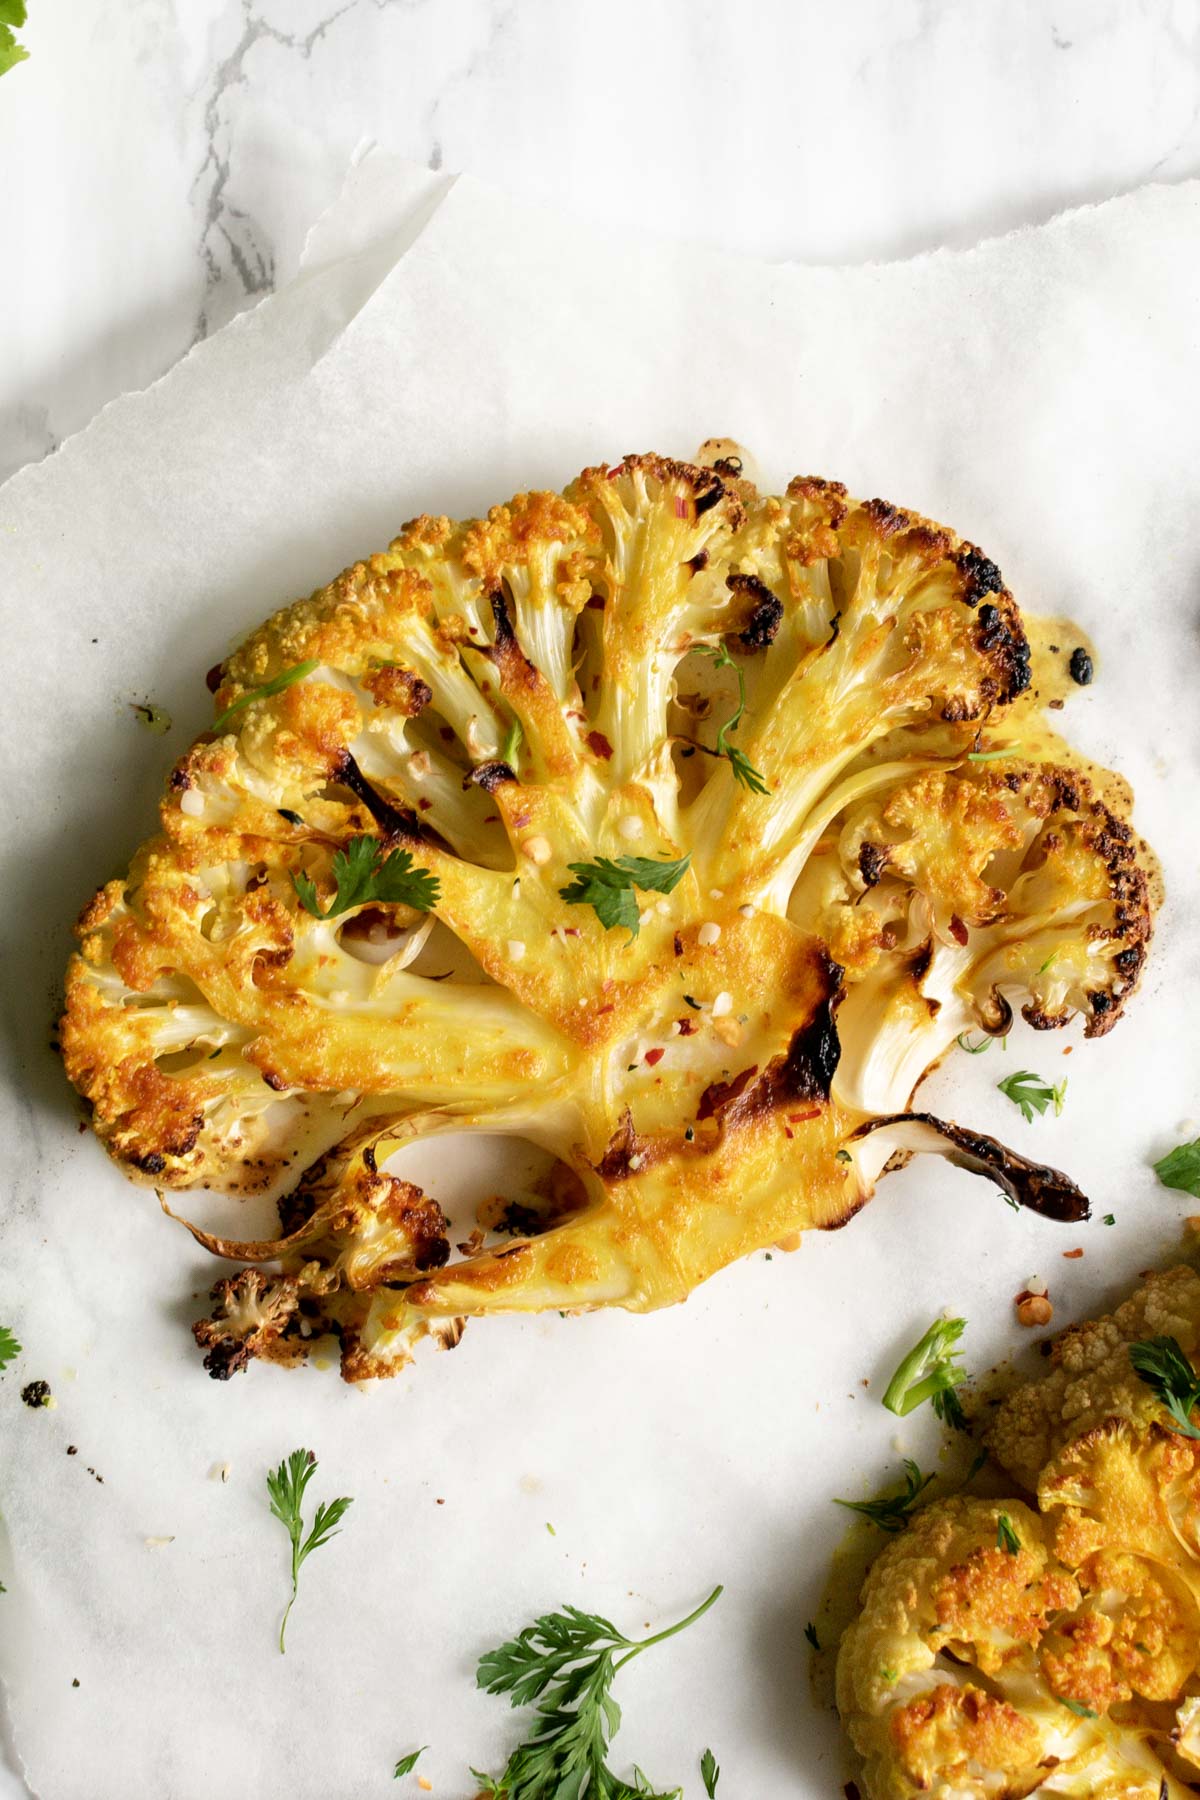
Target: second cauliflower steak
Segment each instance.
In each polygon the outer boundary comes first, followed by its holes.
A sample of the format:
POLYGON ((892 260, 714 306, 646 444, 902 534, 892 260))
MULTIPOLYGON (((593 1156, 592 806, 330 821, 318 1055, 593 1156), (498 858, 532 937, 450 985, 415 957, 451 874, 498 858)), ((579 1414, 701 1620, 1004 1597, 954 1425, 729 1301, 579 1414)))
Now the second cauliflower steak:
POLYGON ((1016 1197, 1058 1218, 1083 1217, 1087 1204, 1067 1180, 970 1131, 909 1111, 914 1087, 963 1030, 1004 1031, 1014 998, 1039 1029, 1083 1015, 1089 1036, 1107 1032, 1138 977, 1151 922, 1145 864, 1114 784, 1070 757, 1039 720, 1025 628, 995 565, 943 527, 811 477, 762 497, 729 459, 707 467, 636 455, 586 472, 563 494, 525 493, 476 522, 421 517, 388 549, 267 622, 215 673, 218 722, 174 768, 156 836, 84 912, 63 1027, 65 1063, 113 1157, 158 1188, 265 1189, 316 1157, 282 1207, 283 1235, 244 1245, 195 1234, 247 1269, 219 1285, 216 1315, 196 1328, 213 1374, 229 1375, 255 1353, 290 1359, 324 1326, 339 1332, 347 1377, 391 1373, 423 1333, 456 1342, 463 1317, 488 1311, 670 1304, 731 1260, 807 1229, 847 1221, 896 1150, 935 1149, 997 1179, 1016 1197), (560 1159, 561 1191, 522 1235, 452 1262, 442 1209, 384 1163, 413 1138, 466 1130, 519 1133, 560 1159))

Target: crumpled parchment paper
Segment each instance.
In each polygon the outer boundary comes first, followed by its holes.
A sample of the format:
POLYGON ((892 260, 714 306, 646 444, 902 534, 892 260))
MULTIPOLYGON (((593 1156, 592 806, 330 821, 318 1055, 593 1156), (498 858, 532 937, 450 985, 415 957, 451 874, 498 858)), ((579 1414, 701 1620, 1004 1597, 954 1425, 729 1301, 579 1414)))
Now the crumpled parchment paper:
POLYGON ((398 1755, 428 1742, 421 1768, 441 1797, 473 1792, 466 1765, 498 1769, 519 1721, 472 1686, 478 1653, 566 1599, 640 1629, 683 1614, 720 1580, 727 1594, 700 1626, 630 1671, 615 1764, 699 1795, 698 1754, 711 1742, 731 1794, 829 1795, 844 1780, 835 1722, 809 1699, 804 1633, 845 1521, 829 1497, 872 1490, 895 1471, 900 1445, 933 1467, 941 1440, 931 1417, 897 1423, 872 1397, 915 1336, 947 1304, 969 1317, 968 1360, 981 1370, 1014 1346, 1011 1297, 1035 1271, 1049 1280, 1059 1319, 1116 1294, 1173 1245, 1188 1199, 1159 1189, 1148 1165, 1199 1111, 1200 851, 1200 185, 1153 189, 972 250, 853 270, 764 266, 602 234, 489 191, 369 159, 315 239, 302 277, 0 491, 0 587, 6 611, 2 875, 7 1085, 1 1104, 0 1314, 25 1347, 0 1383, 0 1670, 30 1787, 45 1800, 382 1797, 398 1755), (814 471, 945 520, 992 555, 1027 610, 1073 614, 1097 641, 1099 679, 1068 711, 1067 732, 1134 781, 1140 827, 1163 855, 1170 899, 1144 990, 1111 1040, 1014 1037, 1005 1064, 1070 1077, 1065 1115, 1028 1125, 994 1088, 999 1058, 953 1058, 926 1090, 931 1103, 1069 1170, 1094 1197, 1096 1222, 1066 1229, 1012 1213, 986 1184, 921 1158, 844 1231, 728 1271, 672 1312, 476 1324, 460 1346, 369 1392, 342 1388, 333 1371, 257 1368, 224 1386, 205 1380, 187 1330, 215 1269, 146 1192, 125 1184, 87 1134, 49 1046, 72 916, 145 835, 169 764, 212 716, 202 675, 247 627, 386 540, 417 511, 469 512, 633 449, 686 455, 714 433, 738 437, 773 483, 814 471), (285 1535, 267 1511, 265 1471, 298 1444, 321 1457, 312 1497, 354 1496, 342 1534, 306 1564, 283 1658, 274 1643, 287 1588, 285 1535), (149 736, 129 707, 146 699, 169 710, 172 731, 149 736), (56 1409, 27 1411, 17 1390, 34 1376, 51 1382, 56 1409))

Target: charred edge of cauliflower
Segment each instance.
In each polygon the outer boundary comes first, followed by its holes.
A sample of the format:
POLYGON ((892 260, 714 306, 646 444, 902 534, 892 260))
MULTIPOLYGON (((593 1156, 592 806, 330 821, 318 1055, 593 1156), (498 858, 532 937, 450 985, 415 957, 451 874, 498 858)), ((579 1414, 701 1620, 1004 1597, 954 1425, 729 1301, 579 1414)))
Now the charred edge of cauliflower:
POLYGON ((1052 1340, 1049 1371, 1038 1379, 1017 1387, 1000 1405, 985 1435, 988 1447, 999 1462, 1030 1491, 1036 1490, 1042 1468, 1072 1440, 1111 1419, 1127 1420, 1138 1430, 1166 1417, 1165 1410, 1129 1363, 1129 1344, 1162 1334, 1176 1338, 1187 1355, 1200 1362, 1200 1277, 1191 1267, 1181 1265, 1153 1275, 1110 1315, 1068 1327, 1052 1340))

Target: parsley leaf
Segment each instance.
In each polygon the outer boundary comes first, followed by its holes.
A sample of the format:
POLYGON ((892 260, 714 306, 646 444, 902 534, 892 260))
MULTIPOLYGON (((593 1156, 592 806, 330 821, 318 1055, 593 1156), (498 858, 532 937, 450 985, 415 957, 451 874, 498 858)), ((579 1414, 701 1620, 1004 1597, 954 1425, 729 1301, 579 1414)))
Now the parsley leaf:
POLYGON ((607 1766, 608 1744, 619 1728, 621 1712, 610 1691, 617 1673, 644 1650, 678 1633, 699 1619, 721 1596, 719 1585, 695 1611, 678 1623, 642 1641, 630 1640, 606 1619, 569 1606, 537 1619, 514 1639, 487 1653, 478 1664, 477 1685, 492 1694, 508 1693, 512 1706, 536 1706, 536 1715, 529 1738, 514 1750, 500 1776, 494 1777, 471 1771, 486 1793, 510 1800, 560 1800, 587 1795, 598 1800, 626 1800, 638 1794, 660 1800, 638 1772, 635 1787, 621 1781, 607 1766))
MULTIPOLYGON (((882 1398, 882 1405, 902 1417, 927 1400, 945 1400, 967 1376, 959 1361, 961 1354, 956 1347, 966 1327, 965 1318, 942 1318, 935 1321, 897 1367, 882 1398)), ((956 1401, 957 1418, 945 1420, 954 1424, 962 1415, 956 1401)), ((937 1415, 946 1418, 943 1410, 937 1415)))
POLYGON ((309 659, 283 671, 277 676, 263 684, 250 689, 235 700, 216 718, 211 729, 215 732, 221 732, 232 718, 253 702, 274 696, 310 674, 320 666, 319 660, 309 659))
POLYGON ((371 901, 405 905, 424 913, 432 909, 439 897, 439 881, 427 870, 414 867, 411 854, 407 849, 395 849, 381 857, 382 843, 370 835, 354 837, 333 856, 332 869, 336 885, 336 897, 328 909, 322 911, 314 881, 304 872, 292 872, 293 884, 303 907, 315 918, 326 920, 371 901))
POLYGON ((0 1327, 0 1372, 21 1352, 22 1347, 8 1327, 0 1327))
POLYGON ((904 1458, 905 1484, 903 1490, 868 1501, 854 1502, 836 1497, 834 1503, 864 1515, 880 1528, 888 1532, 897 1533, 904 1529, 908 1515, 920 1494, 933 1479, 933 1474, 924 1475, 912 1459, 904 1458))
POLYGON ((704 654, 712 656, 716 670, 729 668, 734 670, 738 684, 739 702, 735 713, 718 730, 714 755, 728 759, 736 782, 755 794, 766 795, 770 790, 760 774, 743 752, 727 743, 729 734, 737 730, 746 709, 745 678, 741 668, 723 644, 715 646, 697 646, 704 654))
POLYGON ((420 1757, 428 1747, 427 1745, 403 1757, 396 1763, 393 1778, 397 1779, 407 1775, 414 1770, 420 1757))
POLYGON ((1191 1414, 1200 1403, 1200 1379, 1176 1338, 1164 1335, 1132 1343, 1129 1350, 1130 1364, 1167 1410, 1181 1435, 1200 1440, 1200 1430, 1192 1423, 1191 1414))
POLYGON ((1034 1114, 1043 1115, 1052 1104, 1056 1117, 1061 1115, 1067 1086, 1067 1079, 1056 1085, 1049 1085, 1035 1072, 1019 1069, 997 1083, 997 1088, 1020 1109, 1027 1122, 1033 1122, 1034 1114))
POLYGON ((6 72, 22 61, 28 59, 29 53, 14 37, 12 27, 22 27, 26 22, 26 8, 23 0, 0 0, 0 75, 6 72))
POLYGON ((1161 1184, 1169 1188, 1181 1190, 1200 1200, 1200 1137, 1189 1143, 1181 1144, 1152 1165, 1161 1184))
POLYGON ((682 879, 690 864, 690 855, 675 860, 624 856, 617 859, 599 858, 593 863, 571 863, 568 868, 578 879, 568 887, 559 889, 559 896, 569 903, 590 905, 605 928, 625 927, 634 938, 640 933, 640 918, 634 889, 670 893, 682 879))
POLYGON ((306 1488, 317 1466, 317 1460, 311 1451, 301 1448, 296 1450, 266 1479, 271 1502, 271 1512, 286 1526, 291 1544, 291 1571, 292 1591, 283 1615, 279 1638, 280 1654, 286 1653, 284 1640, 287 1621, 297 1594, 299 1570, 308 1555, 338 1533, 335 1529, 352 1502, 350 1497, 342 1497, 318 1505, 312 1528, 305 1538, 302 1510, 306 1488))
POLYGON ((1012 1555, 1019 1554, 1021 1547, 1020 1539, 1007 1513, 1001 1512, 997 1519, 997 1534, 996 1547, 1003 1550, 1012 1555))
POLYGON ((701 1774, 708 1800, 715 1800, 716 1790, 720 1775, 720 1769, 710 1748, 705 1748, 701 1758, 701 1774))

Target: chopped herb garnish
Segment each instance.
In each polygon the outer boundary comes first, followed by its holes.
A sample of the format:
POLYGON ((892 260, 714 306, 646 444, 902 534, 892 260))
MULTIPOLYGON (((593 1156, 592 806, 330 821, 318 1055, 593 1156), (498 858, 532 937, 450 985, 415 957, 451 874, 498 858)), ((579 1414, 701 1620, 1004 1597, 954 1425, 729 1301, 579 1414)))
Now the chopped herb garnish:
POLYGON ((303 818, 293 810, 285 808, 279 808, 278 811, 281 817, 286 821, 296 827, 301 827, 305 824, 303 818))
POLYGON ((1019 743, 986 751, 975 751, 968 753, 967 760, 982 762, 1014 755, 1021 747, 1019 743))
POLYGON ((997 1519, 997 1532, 996 1547, 1012 1555, 1019 1554, 1021 1547, 1020 1539, 1007 1513, 1001 1512, 997 1519))
POLYGON ((1040 974, 1046 972, 1052 965, 1059 953, 1059 949, 1055 948, 1038 968, 1036 974, 1040 974))
POLYGON ((1106 1226, 1112 1226, 1116 1224, 1115 1215, 1109 1213, 1103 1216, 1102 1223, 1106 1226))
POLYGON ((956 1347, 966 1327, 965 1318, 942 1318, 935 1321, 897 1367, 882 1398, 883 1405, 897 1415, 904 1416, 926 1401, 943 1399, 967 1377, 959 1361, 961 1353, 956 1347))
POLYGON ((572 863, 567 867, 578 879, 568 887, 559 889, 559 896, 569 903, 590 905, 605 928, 624 927, 636 938, 640 930, 640 917, 634 889, 668 893, 678 885, 689 867, 690 855, 676 860, 625 856, 617 859, 599 858, 593 863, 572 863))
POLYGON ((1033 1122, 1035 1113, 1042 1116, 1052 1104, 1056 1117, 1061 1115, 1067 1087, 1067 1079, 1056 1085, 1047 1084, 1036 1072, 1021 1070, 1012 1073, 996 1084, 998 1089, 1020 1109, 1027 1122, 1033 1122))
POLYGON ((839 1149, 835 1154, 835 1160, 846 1162, 850 1162, 853 1160, 851 1155, 846 1149, 839 1149))
POLYGON ((682 997, 685 1003, 693 1010, 702 1010, 702 1003, 696 1000, 690 994, 684 994, 682 997))
POLYGON ((253 702, 274 696, 313 672, 321 665, 317 659, 309 659, 283 671, 271 680, 249 690, 231 703, 215 720, 212 727, 213 732, 221 732, 232 718, 253 702))
POLYGON ((1092 1709, 1080 1702, 1060 1696, 1055 1696, 1059 1703, 1069 1711, 1077 1716, 1085 1718, 1096 1718, 1100 1716, 1092 1709))
POLYGON ((696 646, 705 654, 713 657, 715 669, 729 668, 734 670, 738 684, 739 702, 735 713, 718 730, 714 754, 729 761, 735 780, 753 793, 765 795, 770 791, 758 770, 754 767, 744 753, 728 743, 729 734, 737 730, 746 709, 745 679, 741 667, 729 654, 725 644, 714 646, 696 646))
POLYGON ((438 903, 439 881, 427 870, 415 867, 409 850, 396 849, 383 855, 383 844, 371 835, 356 836, 333 856, 332 870, 336 885, 336 897, 328 909, 322 911, 314 881, 304 872, 292 872, 293 884, 303 907, 313 916, 324 921, 369 902, 406 905, 425 913, 438 903))
POLYGON ((519 753, 523 740, 523 728, 519 719, 514 718, 503 743, 500 759, 516 773, 516 759, 519 753))
POLYGON ((968 1429, 968 1421, 955 1389, 952 1387, 933 1394, 931 1404, 936 1417, 951 1430, 965 1431, 968 1429))
POLYGON ((28 59, 29 53, 14 37, 12 27, 22 27, 26 21, 26 8, 23 0, 0 0, 0 74, 7 72, 20 62, 28 59))
POLYGON ((968 1033, 959 1033, 956 1039, 958 1046, 969 1054, 976 1055, 986 1052, 991 1046, 994 1041, 991 1036, 985 1035, 979 1043, 973 1044, 969 1041, 968 1033))
POLYGON ((710 1748, 706 1748, 702 1754, 700 1766, 701 1770, 701 1775, 708 1800, 715 1800, 716 1792, 720 1774, 720 1769, 710 1748))
POLYGON ((816 1627, 812 1620, 805 1625, 804 1636, 814 1650, 820 1651, 821 1647, 816 1627))
POLYGON ((1189 1143, 1181 1144, 1152 1165, 1160 1183, 1168 1188, 1181 1190, 1200 1200, 1200 1137, 1189 1143))
POLYGON ((887 1532, 896 1533, 902 1530, 907 1522, 908 1515, 923 1490, 933 1479, 932 1473, 924 1475, 914 1460, 904 1458, 905 1484, 902 1490, 870 1500, 857 1502, 836 1498, 834 1503, 859 1513, 887 1532))
POLYGON ((0 1372, 21 1353, 22 1347, 8 1327, 0 1327, 0 1372))
POLYGON ((719 1585, 696 1610, 678 1623, 639 1642, 626 1637, 606 1619, 569 1606, 538 1619, 515 1638, 480 1659, 476 1684, 492 1694, 509 1693, 513 1707, 537 1706, 531 1736, 512 1753, 501 1775, 494 1777, 471 1770, 486 1793, 509 1800, 565 1800, 586 1795, 589 1800, 617 1800, 626 1793, 654 1794, 647 1784, 631 1790, 607 1768, 608 1744, 619 1728, 621 1713, 610 1692, 617 1673, 646 1649, 676 1635, 699 1619, 724 1591, 719 1585))
POLYGON ((396 1763, 394 1771, 394 1780, 410 1774, 414 1770, 421 1755, 428 1749, 427 1744, 403 1757, 396 1763))
POLYGON ((284 1654, 286 1624, 297 1595, 299 1570, 308 1555, 339 1533, 335 1529, 352 1502, 350 1497, 342 1497, 318 1505, 312 1528, 305 1538, 302 1510, 306 1488, 318 1465, 312 1451, 301 1448, 293 1451, 277 1470, 266 1477, 272 1512, 286 1527, 291 1545, 291 1594, 282 1618, 279 1639, 280 1654, 284 1654))
POLYGON ((1149 1387, 1171 1416, 1179 1433, 1193 1439, 1200 1439, 1200 1430, 1192 1422, 1191 1414, 1200 1403, 1200 1379, 1176 1338, 1167 1334, 1132 1343, 1129 1350, 1130 1363, 1142 1381, 1149 1387))

